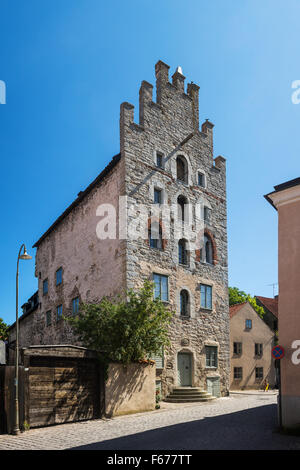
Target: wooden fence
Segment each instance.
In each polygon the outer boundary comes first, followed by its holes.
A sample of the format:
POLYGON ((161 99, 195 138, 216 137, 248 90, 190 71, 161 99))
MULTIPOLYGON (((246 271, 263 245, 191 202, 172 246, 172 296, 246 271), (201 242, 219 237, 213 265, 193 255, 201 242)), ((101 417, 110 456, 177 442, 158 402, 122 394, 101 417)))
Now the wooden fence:
MULTIPOLYGON (((24 429, 89 419, 100 418, 104 412, 104 383, 103 370, 96 358, 94 353, 83 348, 71 346, 51 346, 47 347, 32 347, 23 350, 21 361, 23 365, 19 367, 19 417, 20 429, 24 429)), ((0 366, 0 433, 11 433, 14 427, 15 411, 15 389, 14 384, 15 366, 0 366)))

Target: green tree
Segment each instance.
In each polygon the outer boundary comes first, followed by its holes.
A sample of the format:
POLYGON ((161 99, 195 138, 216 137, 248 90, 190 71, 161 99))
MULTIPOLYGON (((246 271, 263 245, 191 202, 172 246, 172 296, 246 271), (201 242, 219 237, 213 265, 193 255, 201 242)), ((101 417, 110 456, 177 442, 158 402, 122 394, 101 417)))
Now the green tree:
POLYGON ((245 292, 240 290, 236 287, 229 287, 229 305, 231 306, 237 304, 243 303, 248 301, 259 315, 262 319, 265 313, 265 312, 264 308, 258 305, 255 298, 250 295, 251 294, 246 294, 245 292))
POLYGON ((153 282, 146 281, 141 289, 136 291, 132 290, 127 291, 125 297, 118 296, 112 301, 105 297, 97 304, 81 304, 79 314, 75 317, 65 318, 71 325, 75 334, 84 346, 102 353, 98 356, 104 362, 114 361, 126 364, 143 360, 161 352, 163 345, 170 345, 168 336, 169 326, 173 314, 160 299, 153 299, 153 282))
POLYGON ((9 326, 4 322, 2 318, 0 318, 0 340, 4 340, 3 341, 8 339, 8 328, 9 326))

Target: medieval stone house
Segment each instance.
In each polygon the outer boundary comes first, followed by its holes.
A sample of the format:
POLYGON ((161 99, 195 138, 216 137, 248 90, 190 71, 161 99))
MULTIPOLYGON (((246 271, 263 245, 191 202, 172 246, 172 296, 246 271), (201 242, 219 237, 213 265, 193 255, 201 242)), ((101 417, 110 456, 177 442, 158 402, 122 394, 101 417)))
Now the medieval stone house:
POLYGON ((149 82, 142 81, 139 96, 139 118, 137 123, 134 114, 134 105, 122 103, 120 113, 120 152, 102 172, 77 198, 40 238, 36 243, 36 275, 38 279, 39 307, 34 313, 30 330, 22 340, 23 346, 31 344, 76 344, 69 326, 61 320, 62 314, 76 314, 80 302, 95 302, 106 296, 114 295, 127 288, 141 286, 145 279, 152 279, 155 284, 154 296, 158 296, 175 311, 170 331, 171 347, 163 351, 162 360, 157 363, 157 380, 161 383, 164 396, 175 386, 195 386, 211 390, 214 395, 226 395, 229 389, 229 328, 226 208, 226 176, 225 159, 221 156, 213 158, 213 124, 206 120, 199 131, 199 86, 190 82, 185 92, 185 79, 179 67, 169 82, 169 66, 160 61, 155 65, 156 81, 156 100, 153 96, 153 87, 149 82), (135 223, 139 213, 147 211, 147 234, 134 237, 128 227, 135 223), (112 223, 114 236, 104 237, 99 234, 101 225, 108 213, 112 216, 115 210, 116 222, 112 223), (168 217, 163 217, 159 210, 169 208, 168 217))

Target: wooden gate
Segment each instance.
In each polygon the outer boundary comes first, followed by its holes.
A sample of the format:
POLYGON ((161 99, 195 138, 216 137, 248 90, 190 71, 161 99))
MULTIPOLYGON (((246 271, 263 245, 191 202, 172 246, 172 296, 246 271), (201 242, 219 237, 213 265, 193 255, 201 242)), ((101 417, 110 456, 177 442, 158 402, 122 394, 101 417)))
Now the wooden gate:
POLYGON ((27 348, 23 350, 23 356, 25 379, 25 420, 31 428, 89 419, 100 418, 104 411, 104 389, 103 368, 99 363, 94 352, 81 347, 61 345, 63 346, 44 346, 27 348))
POLYGON ((27 409, 28 421, 31 428, 35 427, 81 420, 91 419, 100 417, 100 402, 99 369, 97 362, 91 360, 66 358, 43 358, 33 357, 31 361, 28 372, 27 379, 27 384, 28 396, 26 400, 28 404, 27 409))

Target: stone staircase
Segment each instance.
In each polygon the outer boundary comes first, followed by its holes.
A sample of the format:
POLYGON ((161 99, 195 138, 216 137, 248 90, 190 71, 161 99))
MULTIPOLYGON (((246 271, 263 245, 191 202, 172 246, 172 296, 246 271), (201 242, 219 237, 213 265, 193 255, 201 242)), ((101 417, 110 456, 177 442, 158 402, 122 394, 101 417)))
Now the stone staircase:
POLYGON ((210 401, 216 399, 211 394, 197 387, 176 387, 172 390, 171 394, 167 396, 164 400, 165 402, 180 403, 205 402, 210 401))

